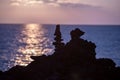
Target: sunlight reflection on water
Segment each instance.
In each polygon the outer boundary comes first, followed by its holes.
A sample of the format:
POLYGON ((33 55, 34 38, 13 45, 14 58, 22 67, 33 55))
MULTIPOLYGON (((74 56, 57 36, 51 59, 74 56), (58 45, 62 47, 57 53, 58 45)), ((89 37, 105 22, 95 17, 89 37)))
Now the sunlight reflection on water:
POLYGON ((22 54, 16 54, 15 64, 13 65, 21 65, 25 66, 31 62, 33 60, 29 57, 32 56, 39 56, 43 54, 47 54, 51 52, 52 52, 53 49, 49 48, 49 44, 51 43, 50 39, 45 36, 47 32, 47 30, 42 27, 44 26, 37 24, 26 24, 23 29, 22 32, 21 36, 23 37, 19 39, 19 42, 23 44, 22 46, 19 46, 18 52, 22 54))

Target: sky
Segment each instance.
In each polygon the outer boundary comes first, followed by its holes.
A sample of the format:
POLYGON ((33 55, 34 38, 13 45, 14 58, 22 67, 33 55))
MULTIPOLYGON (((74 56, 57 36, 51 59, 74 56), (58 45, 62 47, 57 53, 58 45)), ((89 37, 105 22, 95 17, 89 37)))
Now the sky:
POLYGON ((120 4, 120 0, 0 0, 0 23, 33 23, 50 24, 115 24, 119 25, 120 23, 120 7, 119 2, 120 4))

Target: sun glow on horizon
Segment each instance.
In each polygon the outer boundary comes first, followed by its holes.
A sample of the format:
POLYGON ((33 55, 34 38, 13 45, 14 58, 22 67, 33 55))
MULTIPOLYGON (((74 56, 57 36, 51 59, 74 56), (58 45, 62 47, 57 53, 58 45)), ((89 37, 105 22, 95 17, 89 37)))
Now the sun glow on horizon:
POLYGON ((120 4, 119 6, 120 1, 118 0, 1 0, 0 7, 0 23, 29 23, 34 22, 32 23, 50 24, 56 24, 58 23, 63 24, 120 24, 120 8, 119 10, 120 4))

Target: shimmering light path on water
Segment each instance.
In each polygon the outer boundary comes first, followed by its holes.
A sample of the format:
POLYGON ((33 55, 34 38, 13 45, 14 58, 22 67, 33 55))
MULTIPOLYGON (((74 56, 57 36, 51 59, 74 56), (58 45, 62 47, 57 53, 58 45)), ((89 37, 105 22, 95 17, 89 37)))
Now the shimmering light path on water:
POLYGON ((19 42, 25 44, 25 46, 20 46, 18 50, 19 53, 23 53, 21 55, 17 54, 16 55, 15 65, 17 64, 24 65, 24 66, 30 63, 32 60, 30 57, 31 56, 39 56, 45 53, 50 53, 52 50, 53 49, 45 48, 46 47, 49 45, 46 43, 52 42, 48 39, 50 38, 44 37, 46 34, 47 30, 46 30, 41 26, 43 25, 35 24, 26 24, 28 25, 24 25, 24 27, 22 31, 22 35, 21 33, 22 38, 19 39, 19 42))
MULTIPOLYGON (((2 38, 3 40, 2 39, 1 43, 3 46, 0 46, 0 52, 2 53, 0 59, 1 63, 0 64, 0 69, 4 70, 8 70, 7 69, 12 67, 16 65, 20 65, 24 66, 28 65, 31 61, 34 61, 29 57, 32 56, 39 56, 43 54, 47 54, 46 55, 49 53, 50 54, 53 50, 52 44, 52 40, 49 40, 51 39, 47 37, 48 33, 48 30, 43 27, 42 25, 36 24, 27 24, 23 25, 19 25, 17 30, 16 31, 12 30, 11 33, 8 29, 8 31, 3 31, 5 32, 0 34, 5 34, 6 36, 7 37, 3 36, 2 38), (2 42, 3 41, 5 40, 6 39, 5 43, 2 42), (10 34, 14 37, 9 36, 10 34), (15 32, 17 31, 19 31, 20 32, 15 32), (2 47, 5 46, 4 48, 2 47), (20 31, 19 29, 20 27, 20 31)), ((11 28, 17 28, 17 26, 16 27, 14 26, 8 26, 10 27, 6 28, 7 29, 11 27, 11 28)))

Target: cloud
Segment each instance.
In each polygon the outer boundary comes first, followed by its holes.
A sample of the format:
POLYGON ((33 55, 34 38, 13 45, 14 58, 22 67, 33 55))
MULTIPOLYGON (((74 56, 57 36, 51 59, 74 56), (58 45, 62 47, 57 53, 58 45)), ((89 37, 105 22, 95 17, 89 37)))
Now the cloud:
POLYGON ((64 6, 71 7, 91 7, 87 5, 89 4, 85 5, 87 4, 82 4, 81 5, 80 0, 11 0, 11 5, 16 6, 22 6, 35 5, 39 6, 40 5, 46 5, 44 6, 48 5, 53 6, 59 7, 57 6, 62 7, 66 7, 64 6))
POLYGON ((11 0, 11 5, 16 6, 21 6, 34 5, 39 5, 44 3, 44 1, 40 0, 11 0))
MULTIPOLYGON (((83 1, 81 0, 11 0, 11 5, 13 6, 10 6, 7 4, 0 3, 2 6, 2 8, 0 4, 0 22, 9 23, 26 23, 30 22, 43 23, 55 23, 53 24, 59 23, 63 24, 61 23, 68 24, 66 23, 75 24, 100 24, 101 23, 106 24, 104 23, 109 24, 120 23, 120 17, 118 13, 104 9, 104 7, 88 4, 84 4, 78 1, 83 1)), ((8 0, 4 0, 6 1, 8 0)))
POLYGON ((80 0, 57 0, 57 3, 69 3, 76 4, 80 3, 80 0))
POLYGON ((98 6, 94 6, 85 4, 79 4, 81 3, 77 4, 67 3, 60 3, 58 4, 62 7, 73 8, 81 8, 79 9, 84 8, 82 9, 89 8, 98 8, 98 9, 103 7, 98 6))

